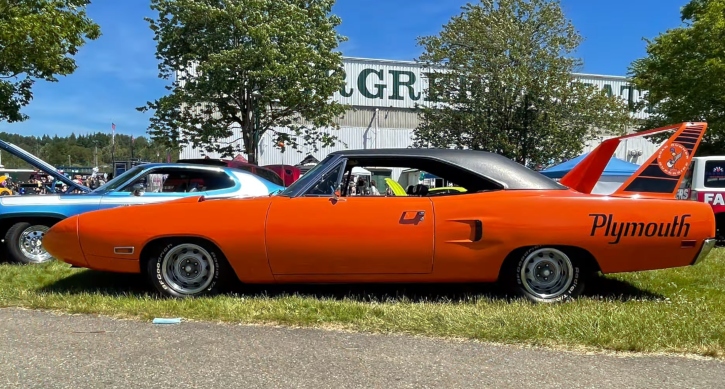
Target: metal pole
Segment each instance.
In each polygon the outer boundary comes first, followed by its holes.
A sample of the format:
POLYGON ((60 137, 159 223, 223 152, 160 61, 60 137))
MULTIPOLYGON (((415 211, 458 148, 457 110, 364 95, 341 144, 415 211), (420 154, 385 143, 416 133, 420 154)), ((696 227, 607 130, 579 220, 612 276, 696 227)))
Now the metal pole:
POLYGON ((253 97, 254 111, 254 122, 253 126, 254 126, 252 139, 253 143, 252 151, 254 155, 254 163, 259 165, 258 151, 259 135, 259 127, 260 123, 259 114, 259 106, 257 97, 253 97))
POLYGON ((94 157, 95 167, 98 167, 97 150, 97 143, 95 146, 94 157))
POLYGON ((71 157, 72 156, 68 155, 68 161, 69 167, 71 164, 71 157))

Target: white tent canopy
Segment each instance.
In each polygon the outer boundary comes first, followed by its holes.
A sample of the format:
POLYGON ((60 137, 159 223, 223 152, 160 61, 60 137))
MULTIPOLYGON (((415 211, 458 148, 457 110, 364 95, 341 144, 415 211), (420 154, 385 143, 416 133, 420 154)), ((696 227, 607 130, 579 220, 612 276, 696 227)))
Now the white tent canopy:
POLYGON ((352 172, 353 175, 364 175, 371 176, 372 174, 371 172, 363 168, 359 167, 353 167, 352 172))

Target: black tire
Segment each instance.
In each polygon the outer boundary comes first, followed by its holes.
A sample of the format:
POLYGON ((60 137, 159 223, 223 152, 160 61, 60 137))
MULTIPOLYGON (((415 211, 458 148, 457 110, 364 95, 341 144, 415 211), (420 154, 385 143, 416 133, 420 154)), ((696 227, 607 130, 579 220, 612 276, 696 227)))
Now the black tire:
POLYGON ((570 257, 570 253, 563 249, 549 246, 537 246, 530 248, 517 258, 513 266, 508 273, 508 278, 514 292, 530 301, 537 303, 553 303, 571 300, 580 296, 584 289, 587 270, 580 266, 582 262, 570 257), (557 272, 559 277, 551 282, 547 279, 557 272))
POLYGON ((30 264, 37 264, 50 262, 55 259, 47 253, 42 246, 42 236, 44 236, 44 232, 52 226, 52 223, 40 222, 31 223, 27 222, 18 222, 11 226, 6 233, 5 238, 5 245, 9 260, 16 263, 29 265, 30 264), (36 247, 38 253, 37 257, 32 255, 33 247, 25 246, 26 255, 22 247, 23 245, 21 238, 24 232, 30 229, 37 231, 33 233, 36 243, 40 233, 40 247, 36 247))
POLYGON ((210 296, 218 294, 222 289, 231 273, 231 269, 221 251, 213 245, 203 241, 178 239, 167 241, 152 250, 146 266, 146 273, 150 281, 159 293, 166 297, 179 298, 210 296), (184 268, 180 267, 185 260, 187 262, 184 268), (183 271, 189 271, 184 278, 183 271), (201 277, 194 281, 195 276, 201 277), (202 272, 200 275, 193 271, 202 272))
POLYGON ((721 213, 716 215, 716 245, 721 247, 725 245, 725 214, 721 213))

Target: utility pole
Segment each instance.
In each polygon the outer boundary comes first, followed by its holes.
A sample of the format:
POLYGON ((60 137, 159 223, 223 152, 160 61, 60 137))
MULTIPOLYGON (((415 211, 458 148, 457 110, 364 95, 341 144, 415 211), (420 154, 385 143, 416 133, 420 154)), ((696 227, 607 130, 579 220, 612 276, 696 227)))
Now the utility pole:
POLYGON ((97 145, 97 141, 94 141, 95 145, 94 158, 95 163, 95 167, 98 167, 98 162, 97 155, 98 157, 97 145))

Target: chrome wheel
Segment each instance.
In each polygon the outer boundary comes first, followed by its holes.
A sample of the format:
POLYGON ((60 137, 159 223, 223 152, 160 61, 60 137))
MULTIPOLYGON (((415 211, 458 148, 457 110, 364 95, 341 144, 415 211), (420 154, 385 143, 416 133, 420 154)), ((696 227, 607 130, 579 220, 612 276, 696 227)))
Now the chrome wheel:
POLYGON ((216 269, 214 261, 210 253, 201 246, 194 244, 180 244, 170 249, 164 257, 161 263, 161 275, 165 283, 176 292, 185 295, 191 295, 199 293, 210 286, 214 279, 216 269))
POLYGON ((18 240, 18 246, 22 254, 32 263, 40 263, 49 261, 51 259, 51 255, 42 247, 42 240, 44 235, 49 229, 49 227, 44 225, 32 225, 22 231, 18 240))
POLYGON ((521 265, 520 276, 521 283, 525 290, 539 298, 544 299, 552 299, 564 294, 571 285, 574 279, 574 269, 571 260, 566 254, 559 250, 551 248, 544 248, 533 251, 523 261, 521 265))

